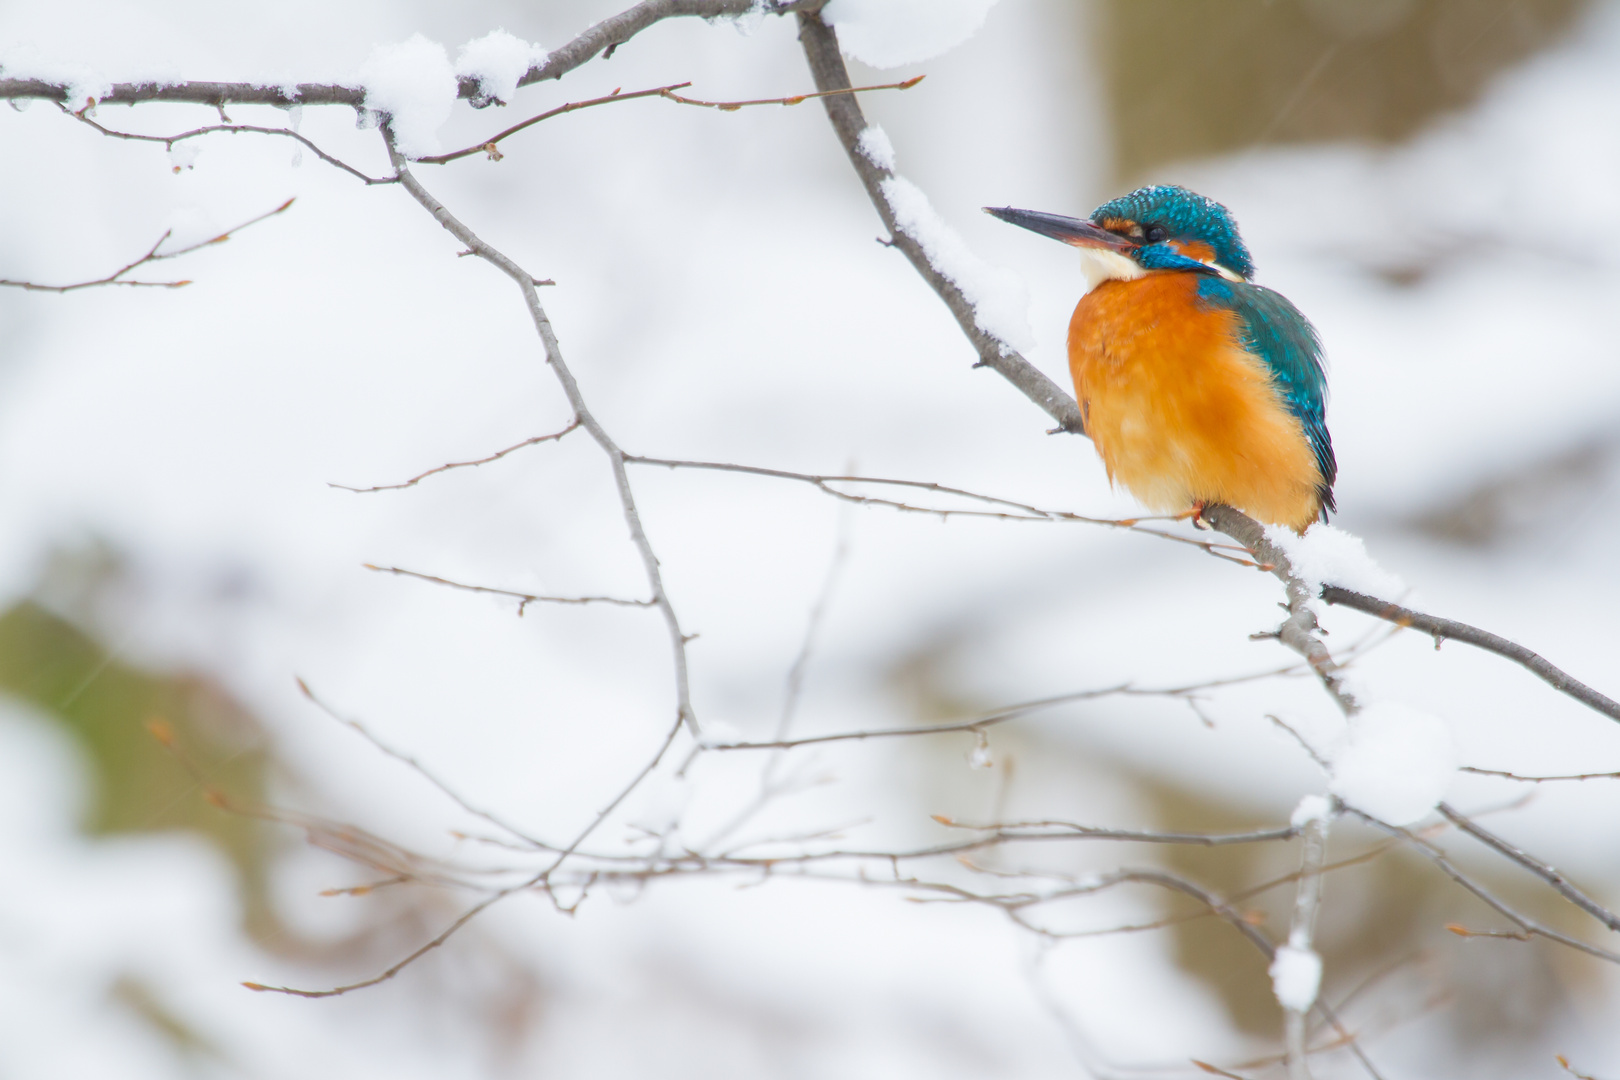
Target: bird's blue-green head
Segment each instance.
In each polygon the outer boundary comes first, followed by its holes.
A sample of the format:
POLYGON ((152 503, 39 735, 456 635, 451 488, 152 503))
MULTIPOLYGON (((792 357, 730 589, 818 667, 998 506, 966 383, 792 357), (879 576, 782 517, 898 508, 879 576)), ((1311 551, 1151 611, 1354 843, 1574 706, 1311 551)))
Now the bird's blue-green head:
POLYGON ((1234 280, 1250 280, 1255 269, 1230 212, 1221 204, 1182 187, 1171 185, 1150 185, 1102 204, 1087 221, 1052 214, 1009 208, 984 208, 996 217, 1082 249, 1088 256, 1088 269, 1095 280, 1139 277, 1151 271, 1189 271, 1214 274, 1234 280))

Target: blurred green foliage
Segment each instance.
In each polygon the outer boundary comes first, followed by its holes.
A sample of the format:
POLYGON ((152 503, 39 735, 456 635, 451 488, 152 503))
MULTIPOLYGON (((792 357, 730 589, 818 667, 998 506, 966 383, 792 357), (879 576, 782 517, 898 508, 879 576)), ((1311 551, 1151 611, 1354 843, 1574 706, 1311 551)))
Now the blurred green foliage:
POLYGON ((228 793, 233 805, 256 807, 262 803, 269 755, 262 725, 214 682, 198 675, 147 672, 124 661, 83 630, 35 600, 27 598, 0 615, 0 691, 22 699, 70 733, 82 748, 91 771, 91 801, 82 827, 90 836, 187 828, 202 836, 228 856, 239 874, 245 929, 262 942, 277 935, 280 928, 271 908, 267 886, 269 833, 256 818, 225 811, 205 798, 207 785, 228 793), (153 733, 172 734, 172 751, 153 733))
POLYGON ((1104 67, 1113 129, 1116 175, 1133 183, 1157 165, 1188 158, 1241 151, 1265 144, 1340 139, 1386 142, 1406 137, 1440 113, 1474 102, 1492 77, 1566 34, 1589 0, 1105 0, 1098 56, 1104 67))

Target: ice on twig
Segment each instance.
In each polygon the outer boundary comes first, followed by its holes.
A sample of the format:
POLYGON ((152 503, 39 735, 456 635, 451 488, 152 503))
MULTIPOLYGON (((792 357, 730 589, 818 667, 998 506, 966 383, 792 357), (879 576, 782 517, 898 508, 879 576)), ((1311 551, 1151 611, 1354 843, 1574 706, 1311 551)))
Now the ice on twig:
POLYGON ((1321 957, 1308 947, 1300 947, 1291 942, 1277 949, 1269 972, 1272 977, 1275 996, 1284 1008, 1303 1013, 1312 1008, 1318 995, 1322 971, 1321 957))
POLYGON ((843 52, 876 68, 890 68, 930 59, 958 46, 979 30, 997 0, 830 0, 822 10, 822 17, 836 28, 843 52))
POLYGON ((1441 718, 1398 701, 1370 702, 1350 719, 1348 734, 1331 759, 1329 790, 1350 806, 1394 826, 1412 824, 1428 814, 1443 799, 1458 767, 1458 755, 1449 725, 1441 718))
POLYGON ((881 182, 881 190, 899 229, 919 244, 933 267, 960 290, 974 310, 975 322, 979 329, 1016 350, 1029 350, 1034 340, 1028 319, 1029 291, 1021 279, 1012 271, 990 265, 973 254, 961 237, 942 220, 920 188, 901 176, 889 176, 881 182))
POLYGON ((1406 589, 1400 578, 1379 566, 1368 554, 1360 537, 1323 523, 1317 523, 1301 537, 1285 526, 1271 525, 1265 528, 1266 538, 1287 555, 1294 575, 1306 584, 1311 595, 1318 595, 1323 585, 1330 584, 1371 596, 1392 600, 1406 589))
POLYGON ((546 50, 499 28, 482 37, 465 43, 459 51, 455 66, 455 74, 461 77, 476 79, 479 85, 479 104, 493 102, 504 104, 512 100, 521 79, 533 66, 543 64, 547 56, 546 50))
POLYGON ((408 157, 422 157, 440 152, 437 130, 449 117, 458 95, 458 83, 444 47, 417 33, 405 42, 376 47, 357 75, 357 82, 366 90, 365 107, 368 111, 387 115, 397 148, 408 157))

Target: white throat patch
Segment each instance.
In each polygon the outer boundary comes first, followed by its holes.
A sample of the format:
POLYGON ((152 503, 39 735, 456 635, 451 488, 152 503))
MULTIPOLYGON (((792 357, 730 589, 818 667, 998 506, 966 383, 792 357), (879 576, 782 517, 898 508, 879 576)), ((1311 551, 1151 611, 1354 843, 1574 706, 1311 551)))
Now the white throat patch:
POLYGON ((1127 256, 1119 252, 1105 248, 1087 247, 1078 247, 1088 292, 1104 281, 1111 280, 1132 280, 1146 276, 1147 271, 1127 256))
MULTIPOLYGON (((1150 272, 1122 253, 1105 248, 1087 247, 1077 247, 1086 279, 1088 292, 1106 280, 1134 280, 1146 276, 1150 272)), ((1243 282, 1244 278, 1213 260, 1200 260, 1223 278, 1233 282, 1243 282)))

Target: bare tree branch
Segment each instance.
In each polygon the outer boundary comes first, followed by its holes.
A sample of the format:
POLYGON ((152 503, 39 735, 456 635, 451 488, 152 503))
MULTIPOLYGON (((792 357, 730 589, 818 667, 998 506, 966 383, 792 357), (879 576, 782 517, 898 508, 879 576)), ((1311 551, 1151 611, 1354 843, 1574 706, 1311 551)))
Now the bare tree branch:
POLYGON ((454 469, 479 466, 497 461, 520 449, 546 442, 559 440, 580 427, 580 422, 577 417, 559 431, 547 435, 532 437, 482 458, 468 461, 448 463, 425 471, 403 482, 361 488, 329 482, 329 487, 356 493, 370 493, 389 490, 399 490, 412 487, 428 477, 454 469))
POLYGON ((171 231, 165 231, 144 255, 102 278, 62 286, 46 285, 32 282, 0 279, 0 286, 21 288, 25 290, 64 293, 100 286, 121 286, 167 288, 179 288, 191 284, 190 280, 159 282, 125 280, 123 276, 144 265, 178 258, 204 248, 225 242, 235 233, 283 212, 290 208, 295 199, 291 197, 281 205, 208 239, 168 252, 158 250, 171 235, 171 231))
POLYGON ((1460 771, 1487 776, 1492 776, 1521 782, 1540 783, 1566 781, 1584 781, 1594 779, 1620 779, 1620 772, 1608 772, 1539 776, 1520 775, 1509 771, 1494 770, 1462 765, 1460 771))
MULTIPOLYGON (((755 11, 779 15, 820 8, 826 0, 724 0, 644 0, 629 9, 593 25, 566 44, 553 51, 520 78, 519 87, 550 79, 557 79, 606 51, 610 52, 660 20, 676 17, 721 18, 743 16, 755 11)), ((131 105, 155 101, 198 104, 220 108, 232 104, 257 104, 284 107, 299 105, 341 105, 359 109, 364 106, 365 89, 361 87, 332 83, 303 83, 291 86, 239 82, 193 81, 166 83, 147 81, 114 84, 110 92, 90 103, 94 105, 131 105)), ((66 103, 73 89, 68 83, 29 78, 0 78, 0 99, 40 99, 66 103)), ((477 101, 483 98, 478 79, 467 77, 458 81, 458 98, 477 101)))
MULTIPOLYGON (((881 185, 894 174, 873 163, 859 148, 860 137, 867 125, 857 98, 846 93, 822 99, 831 123, 897 249, 901 251, 945 303, 978 354, 980 364, 998 372, 1056 420, 1061 430, 1083 434, 1085 424, 1073 399, 1009 345, 984 331, 977 323, 973 304, 956 284, 933 265, 919 242, 899 227, 881 185)), ((799 12, 800 38, 818 91, 847 91, 852 87, 834 30, 813 9, 799 12)))
POLYGON ((1413 831, 1386 823, 1352 807, 1346 806, 1346 810, 1391 835, 1406 839, 1426 858, 1451 879, 1517 927, 1527 936, 1539 936, 1603 960, 1620 964, 1620 955, 1564 934, 1524 916, 1459 870, 1446 856, 1442 850, 1413 831))
POLYGON ((902 512, 926 514, 946 520, 952 517, 988 518, 997 520, 1087 524, 1128 530, 1199 548, 1207 553, 1247 566, 1260 565, 1231 553, 1248 553, 1245 547, 1211 542, 1143 526, 1143 522, 1179 521, 1179 517, 1147 515, 1122 519, 1102 519, 1065 511, 1045 509, 1006 498, 955 488, 934 482, 847 475, 819 475, 724 462, 666 459, 626 454, 627 463, 678 469, 712 470, 808 483, 827 495, 848 504, 891 508, 902 512), (862 484, 911 488, 1007 508, 1000 511, 921 506, 899 500, 852 493, 831 485, 862 484))
POLYGON ((1558 690, 1610 718, 1620 721, 1620 703, 1577 680, 1528 648, 1489 632, 1466 624, 1415 611, 1390 602, 1328 584, 1322 591, 1322 599, 1332 604, 1350 607, 1404 627, 1410 627, 1431 635, 1438 642, 1448 639, 1464 642, 1515 661, 1558 690))
POLYGON ((1443 815, 1461 830, 1544 880, 1570 902, 1592 916, 1612 931, 1620 931, 1620 917, 1599 904, 1569 882, 1560 871, 1525 852, 1477 824, 1445 803, 1440 803, 1437 808, 1443 815))
MULTIPOLYGON (((417 164, 444 164, 482 152, 494 160, 500 160, 503 155, 496 149, 497 144, 509 137, 545 120, 574 111, 617 102, 653 97, 658 97, 685 105, 733 111, 752 106, 772 105, 791 106, 812 98, 828 96, 824 93, 810 93, 778 98, 720 102, 685 97, 674 91, 690 86, 690 81, 627 93, 616 90, 610 94, 587 100, 564 104, 511 126, 482 142, 454 152, 411 159, 417 164)), ((924 77, 920 75, 901 82, 833 91, 826 93, 856 93, 889 89, 906 90, 919 83, 924 77)))
POLYGON ((532 603, 548 603, 566 605, 576 605, 603 604, 633 607, 654 607, 654 601, 621 598, 606 596, 589 596, 569 597, 529 594, 507 589, 467 584, 415 571, 394 567, 385 567, 367 563, 362 565, 367 570, 403 576, 464 591, 507 597, 519 600, 518 615, 523 615, 527 606, 532 603))
POLYGON ((214 133, 245 134, 256 134, 291 138, 310 150, 324 161, 350 174, 369 186, 396 183, 396 177, 374 178, 329 153, 300 133, 290 129, 228 123, 200 127, 169 136, 157 136, 128 132, 103 126, 82 112, 72 113, 63 105, 62 110, 105 136, 122 140, 163 144, 166 150, 171 150, 175 143, 214 133))
POLYGON ((678 719, 690 728, 694 738, 700 738, 699 724, 691 703, 685 633, 665 591, 659 562, 644 531, 625 466, 626 456, 590 411, 561 352, 560 346, 535 289, 535 278, 479 237, 455 217, 414 178, 385 124, 382 129, 390 157, 403 186, 443 227, 477 255, 506 274, 520 287, 543 346, 545 355, 579 421, 607 455, 631 539, 641 559, 649 583, 652 605, 660 610, 668 628, 674 660, 678 719))
MULTIPOLYGON (((1303 825, 1301 864, 1287 948, 1297 953, 1314 954, 1313 945, 1314 929, 1323 890, 1323 871, 1330 817, 1316 815, 1303 825)), ((1285 1017, 1286 1062, 1290 1080, 1309 1080, 1307 1015, 1310 1007, 1299 1008, 1287 1001, 1282 1001, 1285 1017)), ((1279 987, 1278 996, 1283 996, 1279 987)))
POLYGON ((1288 615, 1275 634, 1280 642, 1306 659, 1335 703, 1347 716, 1355 714, 1359 706, 1343 685, 1339 667, 1318 635, 1318 626, 1312 603, 1316 599, 1305 583, 1294 574, 1287 554, 1268 540, 1261 525, 1233 508, 1218 504, 1204 507, 1200 516, 1217 530, 1235 539, 1251 552, 1262 568, 1270 570, 1283 582, 1286 590, 1288 615))
POLYGON ((382 741, 360 722, 339 713, 317 696, 303 679, 299 678, 296 683, 304 696, 327 716, 357 733, 380 752, 401 762, 420 775, 467 813, 486 821, 533 848, 545 848, 545 844, 491 812, 472 804, 412 756, 396 749, 382 741))

